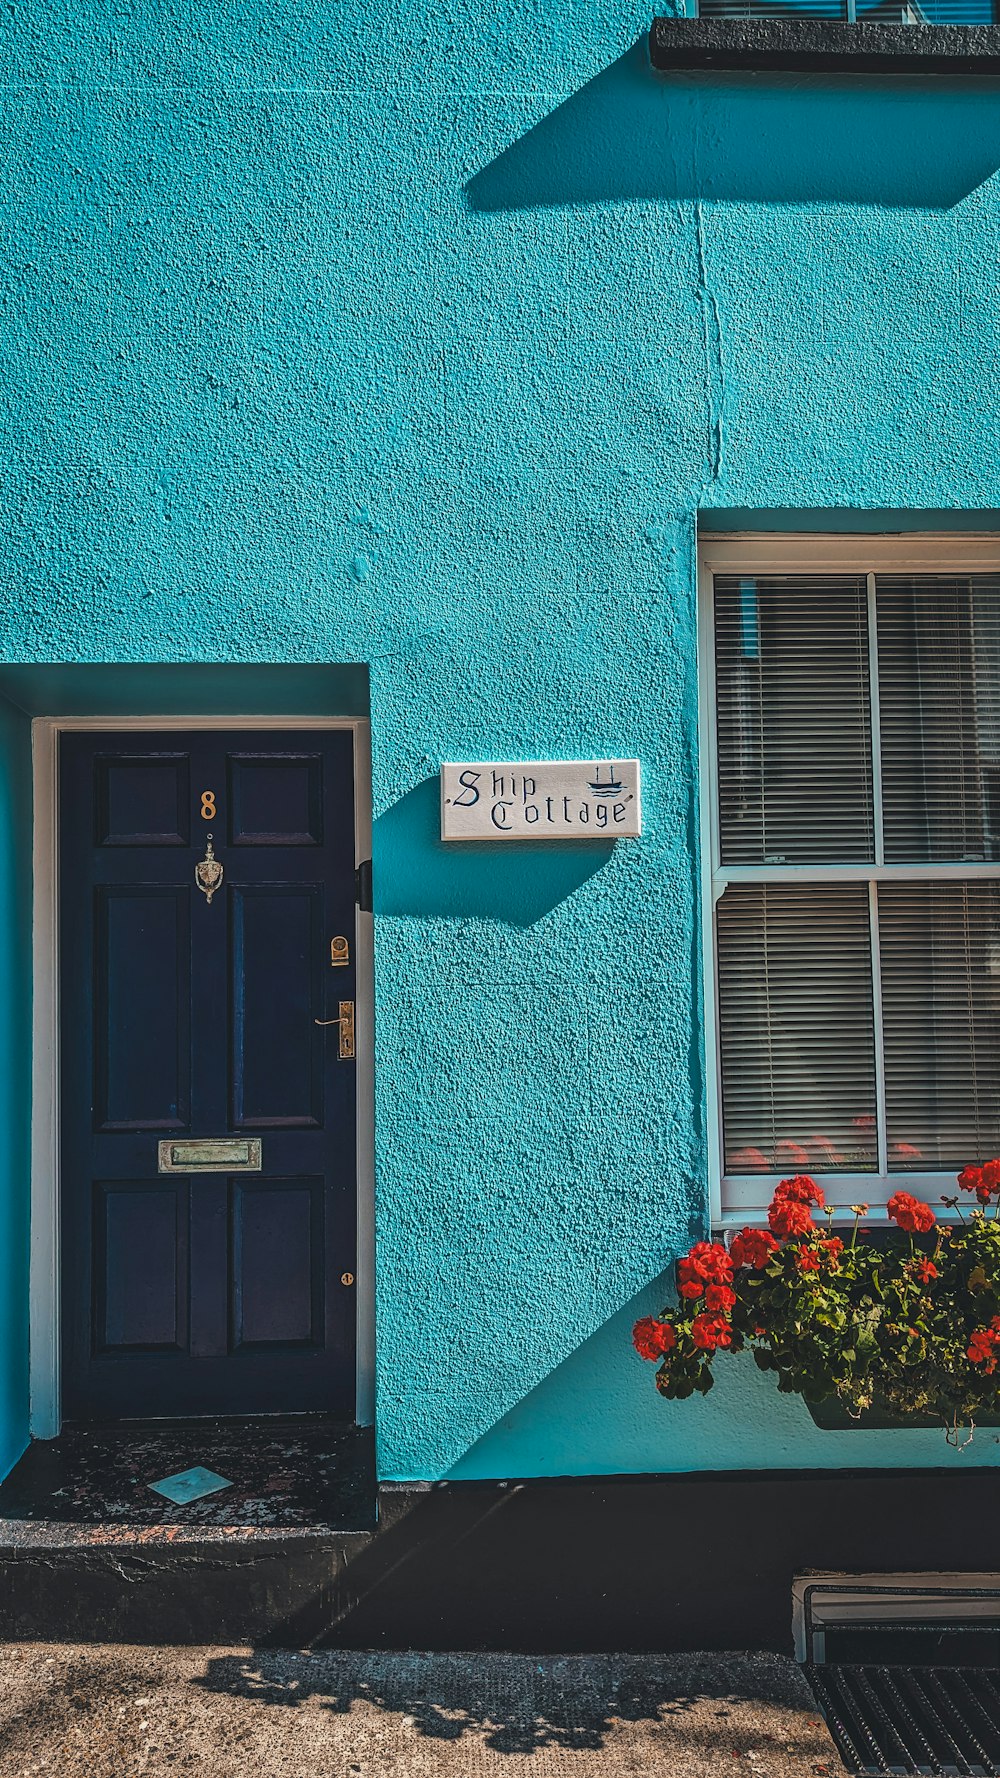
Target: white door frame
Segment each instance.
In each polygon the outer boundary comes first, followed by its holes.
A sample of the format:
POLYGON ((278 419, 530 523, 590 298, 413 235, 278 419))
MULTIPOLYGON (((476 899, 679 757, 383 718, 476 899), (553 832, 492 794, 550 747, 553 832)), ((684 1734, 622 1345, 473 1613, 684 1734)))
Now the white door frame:
MULTIPOLYGON (((371 858, 371 762, 369 720, 247 715, 239 716, 37 717, 32 722, 34 819, 33 840, 33 963, 30 1288, 30 1433, 35 1438, 55 1438, 61 1427, 61 1326, 59 992, 58 734, 69 731, 351 730, 354 736, 355 864, 371 858)), ((364 1426, 372 1423, 374 1408, 374 955, 372 915, 356 909, 357 1008, 357 1261, 355 1290, 357 1322, 357 1421, 364 1426)))

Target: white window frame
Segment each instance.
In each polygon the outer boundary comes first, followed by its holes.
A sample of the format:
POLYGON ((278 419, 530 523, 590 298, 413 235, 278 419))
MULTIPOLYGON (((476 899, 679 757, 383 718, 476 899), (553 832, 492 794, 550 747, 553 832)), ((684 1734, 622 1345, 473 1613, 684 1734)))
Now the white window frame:
MULTIPOLYGON (((698 556, 698 604, 700 807, 704 1030, 707 1095, 707 1140, 710 1207, 713 1225, 720 1228, 763 1222, 779 1173, 727 1177, 723 1170, 722 1090, 715 907, 727 884, 742 882, 828 882, 1000 878, 1000 864, 886 864, 877 852, 875 864, 760 866, 722 866, 720 852, 717 727, 714 642, 714 575, 858 574, 867 576, 870 620, 876 574, 943 574, 1000 573, 1000 535, 982 532, 854 534, 718 532, 701 538, 698 556)), ((846 1205, 861 1200, 877 1210, 894 1190, 905 1189, 940 1208, 940 1197, 955 1192, 955 1171, 888 1173, 886 1154, 879 1153, 879 1173, 819 1175, 827 1195, 841 1205, 836 1221, 854 1222, 846 1205)), ((874 625, 870 622, 874 805, 881 848, 881 783, 874 625)), ((884 1148, 884 1063, 879 996, 875 996, 876 1093, 879 1111, 880 1149, 884 1148)), ((872 894, 873 973, 878 980, 877 932, 872 894)))

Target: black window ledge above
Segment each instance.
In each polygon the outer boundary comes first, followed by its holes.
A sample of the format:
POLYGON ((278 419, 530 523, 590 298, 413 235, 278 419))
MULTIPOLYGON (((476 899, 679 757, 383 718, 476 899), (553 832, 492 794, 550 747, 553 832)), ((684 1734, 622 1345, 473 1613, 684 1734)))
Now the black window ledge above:
POLYGON ((871 22, 857 24, 811 18, 781 19, 655 18, 649 35, 652 66, 659 71, 775 71, 926 76, 947 75, 963 79, 1000 76, 1000 25, 934 26, 871 22))

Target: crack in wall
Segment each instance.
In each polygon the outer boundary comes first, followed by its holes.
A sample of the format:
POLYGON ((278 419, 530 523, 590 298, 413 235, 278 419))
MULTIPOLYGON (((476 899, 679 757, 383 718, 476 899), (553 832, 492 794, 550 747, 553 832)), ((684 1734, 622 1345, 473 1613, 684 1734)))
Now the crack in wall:
POLYGON ((725 366, 722 329, 718 303, 708 278, 703 204, 699 199, 694 206, 698 274, 697 283, 697 297, 702 315, 710 444, 709 455, 712 483, 719 481, 724 444, 725 366))

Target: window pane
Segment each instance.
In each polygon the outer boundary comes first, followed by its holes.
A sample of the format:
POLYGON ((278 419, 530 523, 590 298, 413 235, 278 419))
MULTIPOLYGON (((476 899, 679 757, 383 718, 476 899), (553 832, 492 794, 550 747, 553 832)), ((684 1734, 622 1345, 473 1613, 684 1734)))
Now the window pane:
POLYGON ((993 577, 878 577, 877 586, 880 710, 886 862, 988 861, 1000 858, 1000 581, 993 577))
POLYGON ((728 1173, 869 1170, 876 1166, 874 1037, 868 885, 854 883, 831 885, 729 885, 717 908, 725 1167, 728 1173))
POLYGON ((866 579, 856 577, 796 579, 715 578, 715 603, 721 853, 723 864, 866 862, 874 858, 866 579))
POLYGON ((890 1170, 953 1168, 1000 1154, 1000 884, 992 882, 883 883, 878 890, 888 1134, 890 1170))

